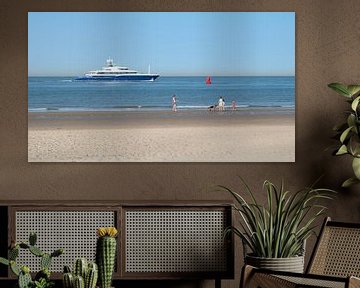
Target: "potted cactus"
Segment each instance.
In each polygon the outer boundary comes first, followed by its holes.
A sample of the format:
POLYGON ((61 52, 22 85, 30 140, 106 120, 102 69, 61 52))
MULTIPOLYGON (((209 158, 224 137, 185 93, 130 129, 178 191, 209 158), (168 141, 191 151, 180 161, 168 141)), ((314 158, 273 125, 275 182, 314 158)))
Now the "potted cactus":
POLYGON ((72 273, 70 267, 66 266, 64 267, 63 280, 63 288, 95 288, 97 283, 98 275, 98 269, 97 264, 92 262, 88 263, 87 259, 83 258, 78 258, 74 264, 74 269, 72 273))
POLYGON ((116 254, 116 245, 117 247, 116 237, 118 233, 117 229, 114 227, 101 227, 97 229, 97 237, 98 235, 96 250, 96 259, 99 271, 99 288, 111 288, 112 277, 114 269, 116 254))
POLYGON ((37 235, 34 233, 30 233, 29 239, 29 243, 19 242, 21 243, 12 242, 8 252, 8 259, 0 257, 0 263, 6 265, 10 266, 11 271, 18 277, 18 288, 48 288, 53 286, 54 284, 50 279, 51 274, 49 269, 53 258, 59 256, 63 254, 63 249, 58 249, 53 252, 49 254, 44 252, 36 246, 37 239, 37 235), (25 249, 34 255, 41 258, 40 263, 41 269, 35 276, 34 281, 31 276, 29 267, 25 265, 19 266, 16 262, 20 249, 25 249))

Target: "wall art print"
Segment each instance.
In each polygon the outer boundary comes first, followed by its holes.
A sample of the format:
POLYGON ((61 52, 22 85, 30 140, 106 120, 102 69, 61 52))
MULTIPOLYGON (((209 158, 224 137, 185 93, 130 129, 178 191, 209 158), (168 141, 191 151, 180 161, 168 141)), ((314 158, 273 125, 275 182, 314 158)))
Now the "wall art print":
POLYGON ((295 13, 291 12, 87 12, 28 12, 28 162, 295 162, 295 13))

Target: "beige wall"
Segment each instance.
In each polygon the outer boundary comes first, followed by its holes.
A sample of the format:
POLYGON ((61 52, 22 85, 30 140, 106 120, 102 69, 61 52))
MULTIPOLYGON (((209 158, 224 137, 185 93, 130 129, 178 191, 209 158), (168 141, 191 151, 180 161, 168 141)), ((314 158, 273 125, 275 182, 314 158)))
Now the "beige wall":
MULTIPOLYGON (((261 186, 264 179, 269 179, 278 184, 283 178, 289 189, 296 189, 308 185, 322 174, 326 173, 320 185, 339 190, 339 195, 329 211, 329 215, 338 220, 360 222, 360 186, 345 191, 339 188, 340 184, 351 172, 349 159, 332 157, 325 148, 331 144, 332 126, 340 120, 346 107, 342 98, 329 90, 326 84, 336 81, 350 83, 360 83, 360 24, 358 20, 360 13, 360 2, 356 0, 256 0, 252 1, 238 0, 231 1, 199 0, 187 1, 159 0, 117 1, 113 0, 21 1, 11 1, 1 0, 0 5, 0 102, 0 200, 50 199, 81 200, 93 199, 120 200, 195 200, 224 199, 228 196, 212 190, 211 184, 222 184, 233 187, 239 186, 238 174, 242 176, 257 192, 258 196, 264 198, 261 186), (296 163, 182 164, 137 164, 128 163, 90 164, 27 164, 27 11, 296 11, 296 163)), ((236 287, 239 275, 236 281, 228 281, 225 287, 236 287)), ((240 269, 241 261, 238 259, 236 268, 240 269)))

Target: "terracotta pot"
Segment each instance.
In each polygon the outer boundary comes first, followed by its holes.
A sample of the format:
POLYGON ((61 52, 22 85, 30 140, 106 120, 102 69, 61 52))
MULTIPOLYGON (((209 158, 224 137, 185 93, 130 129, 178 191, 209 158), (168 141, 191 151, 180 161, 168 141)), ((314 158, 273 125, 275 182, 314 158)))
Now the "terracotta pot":
POLYGON ((298 256, 286 258, 269 258, 257 257, 249 255, 246 255, 245 259, 245 263, 252 266, 260 268, 278 271, 282 271, 302 273, 304 272, 304 256, 298 256))

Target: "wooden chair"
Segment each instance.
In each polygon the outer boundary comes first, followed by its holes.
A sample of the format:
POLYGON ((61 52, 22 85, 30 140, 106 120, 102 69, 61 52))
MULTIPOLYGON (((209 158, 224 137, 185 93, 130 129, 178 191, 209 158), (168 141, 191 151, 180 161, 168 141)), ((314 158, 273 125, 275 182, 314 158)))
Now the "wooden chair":
POLYGON ((286 272, 280 272, 260 269, 247 265, 243 268, 240 287, 245 288, 261 287, 262 288, 285 287, 312 287, 351 288, 360 287, 360 248, 360 224, 351 223, 333 222, 330 218, 326 218, 323 225, 305 274, 286 272))

